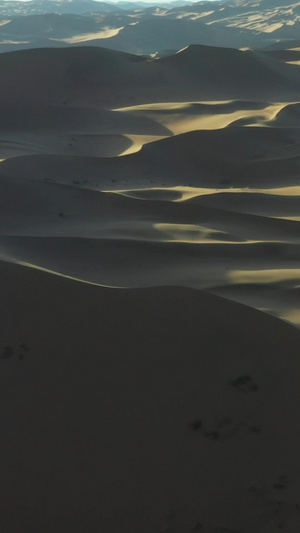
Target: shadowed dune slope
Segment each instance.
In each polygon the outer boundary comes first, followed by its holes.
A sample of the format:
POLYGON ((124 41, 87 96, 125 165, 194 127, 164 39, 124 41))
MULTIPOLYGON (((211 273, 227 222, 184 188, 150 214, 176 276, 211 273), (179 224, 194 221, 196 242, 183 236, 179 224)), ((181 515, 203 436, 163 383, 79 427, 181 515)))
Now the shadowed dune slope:
POLYGON ((297 39, 299 34, 299 2, 268 2, 251 0, 240 2, 194 2, 190 5, 186 2, 164 2, 154 5, 143 2, 122 2, 111 4, 101 2, 87 3, 82 0, 78 3, 69 0, 53 1, 10 2, 6 0, 0 4, 0 11, 4 20, 0 20, 0 51, 8 51, 25 48, 35 48, 40 46, 51 47, 59 43, 63 46, 71 46, 75 43, 92 41, 95 46, 103 46, 131 53, 152 54, 171 48, 177 50, 192 43, 206 45, 256 48, 271 45, 278 46, 278 42, 297 39))
POLYGON ((111 157, 120 155, 131 147, 135 152, 134 143, 131 138, 151 140, 170 135, 171 131, 161 124, 152 120, 151 117, 127 116, 121 113, 103 109, 86 108, 51 105, 43 105, 7 104, 1 103, 0 108, 0 159, 30 154, 39 154, 78 155, 102 157, 111 157))
POLYGON ((1 263, 1 342, 0 407, 2 430, 1 444, 0 519, 1 528, 12 533, 33 530, 43 533, 71 531, 149 533, 169 528, 176 532, 189 532, 201 527, 204 532, 235 531, 268 533, 278 528, 294 532, 299 520, 299 471, 297 437, 299 430, 299 332, 271 317, 214 296, 180 288, 147 289, 127 291, 96 288, 14 265, 1 263))
POLYGON ((93 107, 118 107, 150 102, 225 99, 259 99, 266 98, 277 101, 284 97, 288 101, 296 101, 299 94, 300 72, 297 66, 285 64, 279 61, 251 52, 243 52, 231 49, 199 46, 192 46, 175 55, 157 60, 148 60, 144 58, 101 48, 79 47, 72 48, 27 50, 0 55, 0 67, 1 101, 30 104, 93 107))
POLYGON ((98 188, 102 190, 113 190, 186 185, 200 187, 216 188, 245 187, 249 188, 284 187, 291 185, 298 185, 300 158, 300 134, 298 128, 253 128, 234 127, 208 131, 195 131, 175 136, 145 145, 140 152, 121 158, 70 157, 51 155, 27 156, 10 159, 0 163, 0 174, 4 176, 21 176, 36 180, 50 180, 70 185, 76 185, 85 188, 98 188), (218 158, 214 157, 217 151, 218 158))
POLYGON ((203 23, 199 18, 194 20, 190 17, 173 17, 168 15, 167 10, 159 16, 160 8, 149 8, 129 11, 120 10, 113 14, 106 13, 79 15, 59 15, 54 13, 41 15, 29 15, 25 17, 19 17, 8 20, 2 25, 0 20, 0 52, 4 52, 41 47, 43 42, 45 47, 85 45, 90 42, 94 46, 101 46, 130 53, 145 54, 152 54, 165 49, 171 49, 178 50, 193 43, 214 46, 230 46, 238 48, 247 45, 250 40, 239 34, 239 32, 231 28, 220 28, 216 29, 203 23))

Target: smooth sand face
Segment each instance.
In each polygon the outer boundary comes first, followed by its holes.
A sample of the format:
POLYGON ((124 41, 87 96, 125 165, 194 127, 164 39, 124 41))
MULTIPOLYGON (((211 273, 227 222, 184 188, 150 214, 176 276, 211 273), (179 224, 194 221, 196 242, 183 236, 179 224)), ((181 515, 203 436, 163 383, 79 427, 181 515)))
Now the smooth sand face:
POLYGON ((181 288, 159 288, 132 290, 101 289, 8 263, 0 263, 2 345, 0 403, 3 436, 1 440, 1 526, 6 531, 37 530, 46 533, 72 531, 151 532, 169 529, 179 532, 202 528, 205 532, 230 530, 248 533, 276 531, 280 523, 287 531, 299 523, 299 471, 297 437, 299 430, 299 332, 284 323, 238 304, 203 293, 181 288))
POLYGON ((117 35, 124 28, 123 26, 119 28, 110 28, 98 31, 98 32, 83 33, 81 34, 73 35, 70 37, 60 38, 53 38, 52 40, 60 43, 77 44, 83 43, 98 39, 108 39, 117 35))
POLYGON ((168 128, 174 134, 179 134, 191 131, 200 130, 213 130, 231 126, 238 122, 243 121, 245 125, 268 126, 276 122, 277 116, 287 105, 286 103, 275 103, 270 105, 259 102, 250 102, 229 101, 227 102, 204 102, 182 103, 162 103, 153 105, 149 104, 144 106, 135 106, 116 110, 121 112, 134 114, 134 116, 147 117, 152 119, 168 128))

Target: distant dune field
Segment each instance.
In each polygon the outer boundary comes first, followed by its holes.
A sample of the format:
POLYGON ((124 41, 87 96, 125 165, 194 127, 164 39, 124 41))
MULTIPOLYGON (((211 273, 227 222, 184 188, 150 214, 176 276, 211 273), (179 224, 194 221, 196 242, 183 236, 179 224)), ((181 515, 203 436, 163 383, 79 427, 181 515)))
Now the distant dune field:
POLYGON ((176 532, 196 531, 201 527, 205 532, 244 531, 276 531, 281 523, 283 531, 295 531, 299 520, 299 470, 297 436, 299 432, 299 331, 271 317, 216 296, 178 287, 124 290, 95 287, 6 262, 0 262, 2 351, 0 386, 2 431, 1 448, 1 525, 11 532, 34 530, 46 532, 120 531, 152 533, 169 529, 176 532))
POLYGON ((110 3, 84 0, 33 0, 29 2, 0 0, 0 52, 46 47, 89 45, 104 47, 134 54, 163 56, 167 50, 178 50, 191 44, 238 48, 250 48, 277 47, 282 42, 299 40, 300 12, 300 1, 272 0, 217 0, 209 4, 205 1, 190 3, 185 0, 161 2, 152 5, 143 1, 110 3))

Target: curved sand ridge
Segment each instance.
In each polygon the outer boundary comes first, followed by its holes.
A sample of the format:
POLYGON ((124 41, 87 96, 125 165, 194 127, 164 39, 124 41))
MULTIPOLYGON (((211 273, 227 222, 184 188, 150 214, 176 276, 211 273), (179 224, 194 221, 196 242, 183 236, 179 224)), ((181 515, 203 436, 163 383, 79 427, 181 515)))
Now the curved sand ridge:
POLYGON ((23 155, 48 153, 49 154, 111 157, 120 155, 127 151, 135 151, 139 149, 141 140, 145 138, 147 142, 172 134, 167 128, 147 117, 124 116, 124 114, 105 109, 81 108, 53 105, 10 105, 2 103, 0 107, 1 122, 0 127, 0 155, 2 159, 23 155), (138 139, 134 143, 132 139, 138 139))
POLYGON ((118 287, 137 287, 161 285, 181 285, 206 289, 248 304, 299 324, 300 312, 297 296, 299 281, 299 224, 297 220, 300 205, 298 188, 299 158, 298 130, 294 128, 236 128, 211 131, 197 131, 148 144, 140 152, 121 158, 92 158, 48 156, 30 156, 14 158, 1 163, 1 257, 6 260, 37 267, 87 282, 118 287), (180 194, 192 197, 183 202, 180 194))
POLYGON ((200 46, 190 46, 178 54, 157 60, 152 60, 103 48, 83 47, 27 50, 0 55, 0 67, 1 101, 41 105, 66 105, 78 107, 122 107, 155 102, 245 99, 275 101, 297 101, 299 95, 300 71, 297 66, 285 64, 258 52, 244 52, 227 48, 200 46))
POLYGON ((274 103, 234 100, 236 101, 218 102, 160 103, 109 110, 107 109, 83 108, 53 105, 16 105, 0 104, 1 123, 0 128, 0 155, 2 159, 23 155, 32 155, 47 154, 107 157, 126 155, 139 151, 143 145, 170 136, 201 130, 215 130, 227 127, 252 126, 279 128, 298 127, 300 120, 298 116, 299 103, 274 103))
POLYGON ((202 46, 190 46, 176 54, 156 61, 116 51, 92 47, 75 47, 71 49, 47 49, 27 50, 0 55, 0 111, 2 119, 0 126, 0 160, 20 155, 49 153, 58 155, 109 156, 126 155, 140 150, 143 145, 162 138, 195 130, 218 129, 231 126, 297 127, 298 119, 295 113, 299 96, 300 72, 298 67, 288 65, 261 52, 243 52, 231 49, 202 46))
POLYGON ((298 186, 298 180, 300 149, 300 130, 296 128, 253 128, 236 127, 209 131, 196 131, 178 135, 145 145, 140 152, 121 158, 105 158, 44 155, 20 157, 5 161, 1 165, 1 173, 8 176, 19 176, 21 170, 24 177, 40 180, 48 180, 69 185, 75 184, 85 188, 98 188, 102 190, 112 190, 152 187, 194 186, 203 188, 246 188, 259 189, 298 186))

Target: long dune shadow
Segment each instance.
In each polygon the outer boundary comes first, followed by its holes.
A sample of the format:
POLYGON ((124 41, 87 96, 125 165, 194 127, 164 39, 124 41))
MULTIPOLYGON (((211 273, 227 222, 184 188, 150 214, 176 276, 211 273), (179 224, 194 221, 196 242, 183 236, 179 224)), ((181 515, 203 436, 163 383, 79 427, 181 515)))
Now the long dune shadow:
POLYGON ((17 134, 11 134, 9 140, 0 138, 0 159, 7 159, 22 156, 32 156, 44 154, 75 156, 105 157, 116 157, 121 155, 133 145, 132 140, 126 136, 117 134, 84 135, 68 134, 62 135, 57 134, 51 135, 47 134, 33 135, 18 132, 17 134))

